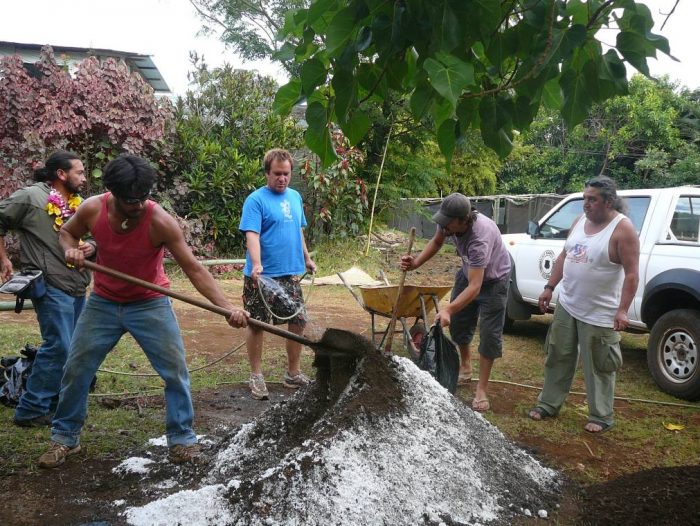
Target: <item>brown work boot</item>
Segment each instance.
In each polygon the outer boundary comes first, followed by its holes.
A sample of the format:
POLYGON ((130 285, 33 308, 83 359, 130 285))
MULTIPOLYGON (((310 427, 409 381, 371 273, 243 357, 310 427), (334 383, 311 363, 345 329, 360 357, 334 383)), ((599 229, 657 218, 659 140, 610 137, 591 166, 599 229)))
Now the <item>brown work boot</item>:
POLYGON ((192 444, 188 445, 176 445, 169 448, 169 460, 174 464, 181 464, 188 463, 197 464, 201 462, 202 458, 199 444, 192 444))
POLYGON ((64 463, 67 457, 76 454, 81 451, 81 446, 79 444, 72 448, 56 442, 52 441, 48 450, 43 454, 41 456, 38 461, 38 466, 42 468, 54 468, 59 466, 64 463))

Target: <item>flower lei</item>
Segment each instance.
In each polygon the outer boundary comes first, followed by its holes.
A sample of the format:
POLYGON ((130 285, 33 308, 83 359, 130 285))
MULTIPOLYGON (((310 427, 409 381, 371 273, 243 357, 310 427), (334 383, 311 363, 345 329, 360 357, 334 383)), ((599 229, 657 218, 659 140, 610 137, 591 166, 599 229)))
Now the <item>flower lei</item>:
POLYGON ((70 194, 67 204, 60 192, 52 188, 49 195, 45 209, 50 216, 55 216, 53 227, 55 231, 59 231, 64 222, 68 220, 75 212, 78 207, 82 202, 82 198, 77 194, 70 194))

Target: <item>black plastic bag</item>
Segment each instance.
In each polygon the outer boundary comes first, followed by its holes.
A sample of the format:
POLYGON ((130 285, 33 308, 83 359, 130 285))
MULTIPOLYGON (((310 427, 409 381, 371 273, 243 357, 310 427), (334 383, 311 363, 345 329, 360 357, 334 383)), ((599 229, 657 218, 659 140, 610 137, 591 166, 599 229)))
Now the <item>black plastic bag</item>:
POLYGON ((457 385, 459 372, 460 360, 455 344, 445 335, 442 328, 438 322, 432 326, 427 335, 423 340, 421 345, 420 354, 417 363, 420 369, 427 371, 444 387, 451 393, 455 392, 457 385))

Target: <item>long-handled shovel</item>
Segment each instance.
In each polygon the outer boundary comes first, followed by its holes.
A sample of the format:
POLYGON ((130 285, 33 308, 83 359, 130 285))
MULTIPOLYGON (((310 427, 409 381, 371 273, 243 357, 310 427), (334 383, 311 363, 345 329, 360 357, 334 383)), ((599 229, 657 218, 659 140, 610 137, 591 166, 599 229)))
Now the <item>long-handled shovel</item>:
MULTIPOLYGON (((374 349, 370 341, 360 335, 348 331, 331 328, 325 330, 320 340, 314 341, 267 323, 250 318, 248 324, 270 333, 298 342, 311 348, 316 352, 323 355, 360 356, 374 349)), ((83 265, 91 270, 112 276, 138 286, 158 292, 164 295, 221 315, 228 319, 232 314, 229 310, 171 290, 140 279, 125 273, 86 260, 83 265)))
MULTIPOLYGON (((391 319, 387 331, 387 339, 383 349, 385 353, 390 353, 391 351, 400 302, 404 286, 406 275, 406 271, 402 271, 398 287, 396 299, 393 307, 391 319)), ((415 236, 416 230, 413 226, 410 231, 407 253, 410 256, 415 236)))

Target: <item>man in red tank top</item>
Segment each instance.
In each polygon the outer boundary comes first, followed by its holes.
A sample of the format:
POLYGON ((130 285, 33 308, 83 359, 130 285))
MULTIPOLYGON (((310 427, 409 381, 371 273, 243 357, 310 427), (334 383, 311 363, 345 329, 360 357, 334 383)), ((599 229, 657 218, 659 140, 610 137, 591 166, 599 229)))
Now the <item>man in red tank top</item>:
MULTIPOLYGON (((39 467, 51 468, 63 464, 65 458, 80 451, 79 437, 87 412, 87 400, 90 381, 108 353, 125 333, 130 333, 142 348, 154 368, 165 382, 166 416, 166 434, 172 463, 195 462, 199 454, 196 436, 192 428, 193 410, 185 352, 178 324, 169 298, 158 293, 96 273, 94 289, 77 324, 61 384, 60 398, 53 421, 50 447, 39 459, 39 467)), ((84 254, 78 247, 78 240, 89 231, 98 245, 97 263, 166 287, 170 284, 163 269, 164 248, 168 249, 197 290, 213 303, 232 312, 228 324, 237 328, 246 326, 249 313, 233 307, 208 271, 195 259, 176 221, 149 197, 157 174, 146 160, 133 155, 123 154, 106 165, 102 182, 110 192, 88 198, 60 232, 60 243, 65 252, 66 262, 82 269, 84 254)))

